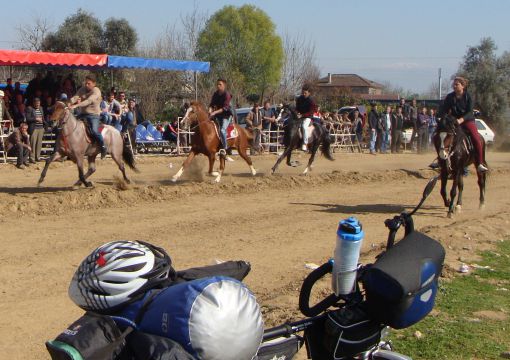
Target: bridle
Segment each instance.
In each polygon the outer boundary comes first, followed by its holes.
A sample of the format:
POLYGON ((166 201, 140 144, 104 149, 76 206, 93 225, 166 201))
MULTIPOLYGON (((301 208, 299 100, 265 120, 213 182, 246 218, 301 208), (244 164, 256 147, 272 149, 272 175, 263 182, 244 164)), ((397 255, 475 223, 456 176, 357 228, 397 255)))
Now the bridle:
POLYGON ((180 124, 183 125, 189 125, 190 127, 189 130, 190 132, 194 130, 199 127, 199 122, 195 111, 191 105, 187 110, 185 115, 181 120, 180 124), (191 119, 190 116, 192 113, 195 117, 195 119, 191 119), (191 126, 193 123, 197 123, 193 126, 191 126))

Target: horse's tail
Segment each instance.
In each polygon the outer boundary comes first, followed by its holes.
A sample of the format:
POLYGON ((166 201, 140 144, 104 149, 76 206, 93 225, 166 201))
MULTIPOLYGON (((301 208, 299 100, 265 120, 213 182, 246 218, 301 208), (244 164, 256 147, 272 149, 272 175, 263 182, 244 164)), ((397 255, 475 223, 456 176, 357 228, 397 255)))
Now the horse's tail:
POLYGON ((135 160, 132 149, 129 145, 128 140, 124 142, 123 147, 122 157, 125 163, 134 171, 138 173, 140 172, 138 168, 136 166, 135 160))
POLYGON ((329 132, 325 130, 322 126, 318 125, 321 127, 321 150, 322 154, 326 157, 327 160, 334 161, 334 158, 332 157, 331 150, 331 140, 329 132))

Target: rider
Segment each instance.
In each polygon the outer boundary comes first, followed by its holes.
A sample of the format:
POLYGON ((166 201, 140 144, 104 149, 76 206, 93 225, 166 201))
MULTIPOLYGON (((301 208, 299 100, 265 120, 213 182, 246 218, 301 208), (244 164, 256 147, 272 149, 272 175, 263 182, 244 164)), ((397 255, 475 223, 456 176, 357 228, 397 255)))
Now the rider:
POLYGON ((232 97, 230 93, 226 89, 226 80, 220 78, 217 81, 217 89, 212 96, 209 108, 209 117, 217 123, 220 133, 221 147, 219 151, 220 154, 226 154, 227 144, 227 136, 226 131, 232 119, 231 101, 232 97))
POLYGON ((303 131, 303 141, 302 150, 305 151, 307 150, 308 138, 307 129, 311 122, 313 115, 318 109, 317 105, 311 97, 311 86, 308 84, 304 84, 302 87, 300 96, 296 98, 296 111, 301 114, 301 116, 303 119, 302 127, 303 131))
POLYGON ((107 151, 103 137, 99 130, 100 112, 100 104, 102 100, 101 91, 96 86, 96 79, 93 74, 89 74, 85 78, 84 86, 77 91, 76 95, 72 97, 70 101, 71 105, 69 106, 71 109, 80 108, 80 113, 77 117, 86 120, 94 135, 98 144, 101 148, 101 158, 104 159, 107 153, 107 151))
POLYGON ((475 152, 475 163, 478 172, 485 172, 489 169, 484 164, 482 143, 475 122, 475 118, 473 112, 473 102, 471 97, 467 90, 468 80, 462 77, 456 77, 453 82, 453 87, 454 91, 448 94, 445 99, 439 115, 442 119, 447 114, 454 116, 457 120, 457 122, 465 132, 469 134, 472 140, 475 152))

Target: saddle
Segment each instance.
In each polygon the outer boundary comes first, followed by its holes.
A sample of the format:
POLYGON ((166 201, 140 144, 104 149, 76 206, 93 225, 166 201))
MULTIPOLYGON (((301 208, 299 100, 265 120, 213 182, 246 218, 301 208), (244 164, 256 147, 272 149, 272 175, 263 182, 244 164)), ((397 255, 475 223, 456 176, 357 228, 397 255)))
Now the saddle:
MULTIPOLYGON (((239 134, 233 123, 230 123, 226 130, 226 136, 227 140, 235 138, 239 136, 239 134)), ((219 124, 215 121, 213 121, 215 125, 215 127, 216 135, 217 135, 219 139, 221 139, 220 135, 220 131, 219 124)))
MULTIPOLYGON (((87 121, 81 120, 84 125, 85 129, 86 140, 89 144, 98 142, 97 141, 95 135, 92 129, 88 123, 87 121)), ((99 126, 99 133, 102 133, 104 126, 105 125, 101 124, 99 126)))

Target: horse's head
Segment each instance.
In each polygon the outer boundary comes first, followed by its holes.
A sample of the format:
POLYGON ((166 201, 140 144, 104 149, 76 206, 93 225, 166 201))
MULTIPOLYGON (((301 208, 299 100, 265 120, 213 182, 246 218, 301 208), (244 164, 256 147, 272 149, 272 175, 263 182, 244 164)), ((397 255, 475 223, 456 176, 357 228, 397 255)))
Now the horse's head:
POLYGON ((436 132, 436 136, 439 140, 436 140, 436 149, 440 158, 443 160, 447 159, 451 150, 453 146, 454 139, 456 135, 457 131, 457 122, 455 118, 450 115, 446 115, 442 120, 438 122, 438 126, 436 132))
POLYGON ((285 104, 284 104, 281 109, 277 119, 278 121, 290 118, 294 118, 293 119, 297 118, 297 114, 293 105, 285 104))
POLYGON ((53 112, 49 119, 52 121, 57 121, 59 126, 60 126, 64 125, 66 120, 69 117, 65 115, 69 115, 70 111, 65 103, 60 101, 57 101, 54 106, 53 112))
POLYGON ((193 101, 187 110, 184 116, 181 121, 181 125, 184 127, 189 127, 195 124, 200 121, 207 120, 208 118, 207 112, 206 112, 204 107, 201 103, 197 101, 193 101))

